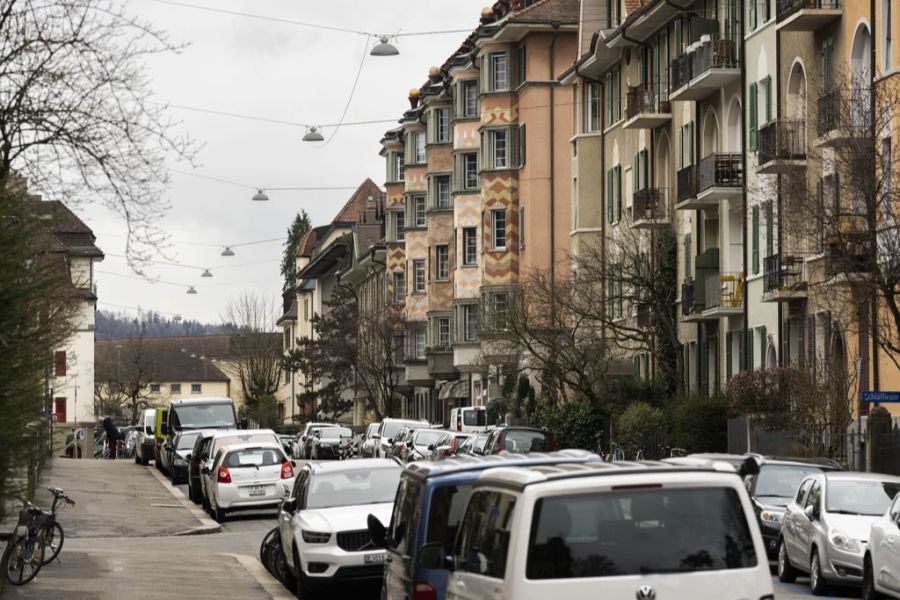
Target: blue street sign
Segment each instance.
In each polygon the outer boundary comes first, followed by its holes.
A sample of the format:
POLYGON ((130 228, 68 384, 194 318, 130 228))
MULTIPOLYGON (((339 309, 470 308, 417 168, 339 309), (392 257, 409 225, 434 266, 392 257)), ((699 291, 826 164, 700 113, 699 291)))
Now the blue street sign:
POLYGON ((900 403, 900 391, 864 391, 862 394, 862 402, 867 403, 900 403))

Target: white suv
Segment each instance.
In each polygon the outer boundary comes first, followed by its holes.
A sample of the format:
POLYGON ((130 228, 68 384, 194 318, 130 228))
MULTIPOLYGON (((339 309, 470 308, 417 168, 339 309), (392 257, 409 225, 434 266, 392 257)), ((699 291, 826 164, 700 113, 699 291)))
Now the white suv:
POLYGON ((752 600, 775 600, 765 549, 748 493, 733 468, 722 463, 597 463, 534 467, 500 468, 485 471, 476 483, 456 539, 455 564, 448 585, 447 600, 486 598, 525 600, 543 600, 550 597, 583 600, 605 598, 720 600, 725 597, 752 600))

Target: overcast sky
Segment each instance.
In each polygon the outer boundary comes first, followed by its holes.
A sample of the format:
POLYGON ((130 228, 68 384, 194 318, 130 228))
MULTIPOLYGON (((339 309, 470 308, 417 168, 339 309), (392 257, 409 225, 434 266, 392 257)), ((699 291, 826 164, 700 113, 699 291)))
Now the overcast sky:
MULTIPOLYGON (((160 102, 295 122, 331 124, 339 120, 364 53, 365 36, 310 28, 160 3, 155 0, 131 0, 130 9, 168 32, 172 41, 190 44, 181 54, 156 57, 147 66, 160 102)), ((183 264, 211 268, 214 278, 200 278, 200 270, 156 264, 148 271, 159 281, 152 283, 135 276, 125 264, 122 221, 97 207, 86 207, 79 213, 94 231, 107 258, 97 266, 99 308, 134 313, 138 307, 205 321, 218 321, 227 300, 245 290, 258 291, 280 301, 280 241, 237 247, 232 258, 219 256, 224 246, 285 237, 288 225, 298 210, 306 208, 316 226, 330 221, 352 191, 269 192, 269 203, 251 203, 254 190, 174 173, 168 195, 173 208, 161 223, 173 242, 167 252, 183 264), (186 295, 187 285, 195 285, 198 295, 186 295)), ((303 128, 173 109, 186 131, 204 146, 199 155, 199 174, 259 187, 356 186, 368 176, 382 186, 385 174, 378 141, 392 123, 344 127, 326 147, 302 142, 303 128)), ((372 32, 410 32, 474 28, 486 0, 254 0, 183 0, 190 4, 372 32)), ((407 91, 424 83, 430 66, 439 65, 462 43, 465 33, 400 38, 398 57, 366 57, 346 121, 397 119, 408 106, 407 91)))

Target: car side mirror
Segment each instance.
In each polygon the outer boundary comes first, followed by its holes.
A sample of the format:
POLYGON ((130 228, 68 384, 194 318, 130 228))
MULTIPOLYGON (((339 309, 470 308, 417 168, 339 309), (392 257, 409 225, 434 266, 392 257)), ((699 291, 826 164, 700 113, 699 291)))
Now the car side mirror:
POLYGON ((243 417, 240 421, 239 426, 240 429, 244 430, 248 429, 248 419, 243 417))
POLYGON ((201 461, 205 462, 209 459, 209 455, 205 453, 200 456, 201 461))
POLYGON ((435 447, 435 445, 433 444, 429 444, 427 448, 429 451, 433 451, 435 447))
POLYGON ((210 474, 211 471, 209 467, 205 467, 205 466, 201 468, 201 472, 203 475, 207 475, 210 474))
POLYGON ((380 439, 380 435, 376 434, 375 434, 371 436, 371 439, 376 440, 380 439))
POLYGON ((192 454, 188 453, 185 458, 185 460, 186 462, 191 460, 191 455, 192 454))
POLYGON ((478 448, 472 448, 472 453, 476 455, 484 455, 484 453, 482 449, 478 448))
POLYGON ((752 457, 747 457, 743 462, 740 467, 738 471, 739 476, 743 478, 756 475, 759 473, 759 463, 752 457))
POLYGON ((369 514, 367 518, 367 526, 372 543, 378 548, 386 548, 387 544, 387 531, 385 527, 375 515, 369 514))
POLYGON ((394 438, 388 438, 387 441, 388 444, 393 444, 394 442, 394 438))
POLYGON ((286 498, 282 503, 282 509, 284 512, 291 513, 295 512, 297 506, 295 498, 286 498))
POLYGON ((422 568, 431 569, 446 569, 449 563, 452 565, 452 557, 449 557, 444 554, 443 544, 440 542, 429 542, 419 548, 419 564, 422 568))
POLYGON ((149 426, 146 426, 145 429, 145 433, 148 435, 152 435, 153 433, 153 428, 149 426))
POLYGON ((804 512, 805 516, 811 521, 816 519, 817 517, 815 506, 810 505, 810 506, 805 507, 804 512))
POLYGON ((168 427, 166 423, 162 423, 161 426, 161 431, 162 435, 168 435, 168 427))

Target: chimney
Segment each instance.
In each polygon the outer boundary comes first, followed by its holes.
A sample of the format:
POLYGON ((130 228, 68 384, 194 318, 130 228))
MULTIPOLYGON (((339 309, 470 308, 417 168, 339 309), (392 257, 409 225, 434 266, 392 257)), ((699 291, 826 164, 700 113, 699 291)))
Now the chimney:
POLYGON ((419 95, 420 93, 418 88, 411 88, 409 91, 409 98, 411 109, 415 109, 418 105, 419 101, 419 95))

